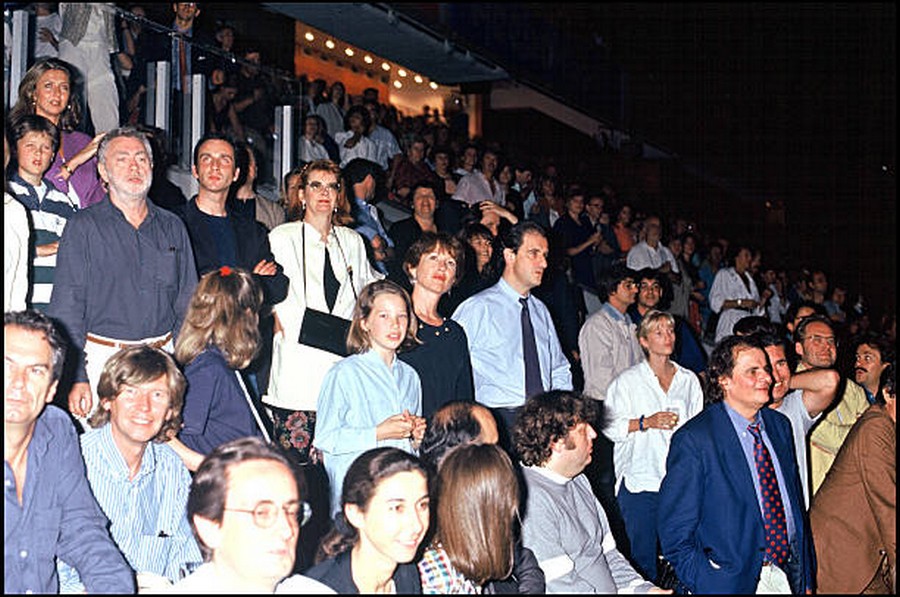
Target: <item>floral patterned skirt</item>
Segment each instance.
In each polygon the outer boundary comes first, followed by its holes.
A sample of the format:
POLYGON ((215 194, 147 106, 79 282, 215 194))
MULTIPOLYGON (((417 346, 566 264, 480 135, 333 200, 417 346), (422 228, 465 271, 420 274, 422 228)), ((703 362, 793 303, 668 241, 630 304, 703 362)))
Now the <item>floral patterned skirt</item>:
POLYGON ((273 441, 283 448, 297 465, 317 464, 320 460, 319 452, 313 445, 316 416, 316 411, 292 411, 269 406, 272 414, 274 431, 273 441))

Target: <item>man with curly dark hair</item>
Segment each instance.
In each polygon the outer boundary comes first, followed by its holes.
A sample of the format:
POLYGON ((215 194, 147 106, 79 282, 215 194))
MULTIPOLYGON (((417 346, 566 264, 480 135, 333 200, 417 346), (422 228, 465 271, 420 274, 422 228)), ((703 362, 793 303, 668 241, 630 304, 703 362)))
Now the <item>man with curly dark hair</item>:
POLYGON ((593 441, 598 435, 590 423, 599 419, 593 411, 598 403, 571 391, 551 391, 534 396, 527 401, 519 414, 513 433, 515 448, 521 460, 528 498, 522 528, 523 545, 533 551, 544 574, 548 593, 575 593, 662 592, 639 575, 617 548, 605 512, 597 499, 583 470, 591 460, 593 441))

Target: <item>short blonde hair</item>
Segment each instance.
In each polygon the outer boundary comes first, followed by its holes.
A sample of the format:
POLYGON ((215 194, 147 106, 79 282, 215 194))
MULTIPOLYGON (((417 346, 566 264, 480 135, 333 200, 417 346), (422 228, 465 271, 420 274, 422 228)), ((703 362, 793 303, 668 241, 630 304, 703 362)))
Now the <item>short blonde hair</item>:
MULTIPOLYGON (((638 338, 647 339, 650 333, 655 329, 663 322, 667 322, 674 330, 675 324, 674 316, 668 312, 652 309, 645 314, 641 321, 638 331, 638 338)), ((645 353, 649 351, 641 345, 645 353)))
POLYGON ((355 306, 347 339, 347 350, 352 353, 362 353, 368 350, 371 346, 369 334, 362 326, 362 322, 371 314, 375 299, 381 294, 389 294, 400 296, 404 301, 408 316, 408 324, 405 336, 400 348, 408 348, 419 343, 416 337, 418 325, 410 296, 405 290, 394 282, 389 280, 377 280, 365 286, 360 293, 355 306))

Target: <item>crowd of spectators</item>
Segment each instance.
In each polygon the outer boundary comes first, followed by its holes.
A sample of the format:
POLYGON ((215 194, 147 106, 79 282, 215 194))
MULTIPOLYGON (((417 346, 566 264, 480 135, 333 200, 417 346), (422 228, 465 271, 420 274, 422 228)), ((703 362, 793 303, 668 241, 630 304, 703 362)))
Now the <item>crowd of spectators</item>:
POLYGON ((295 164, 282 178, 278 202, 256 193, 258 174, 270 161, 275 108, 285 91, 263 66, 264 56, 225 22, 211 36, 193 28, 200 4, 174 3, 172 29, 184 35, 166 36, 107 4, 54 11, 36 3, 40 27, 32 63, 5 118, 5 272, 6 590, 206 591, 211 586, 252 591, 342 592, 648 592, 891 591, 895 586, 895 316, 872 321, 862 297, 849 296, 845 273, 783 267, 786 257, 701 228, 686 214, 627 193, 490 139, 471 139, 433 109, 406 116, 370 90, 351 98, 341 82, 317 79, 306 84, 295 164), (180 147, 179 135, 141 125, 147 61, 172 60, 174 92, 182 93, 190 71, 209 75, 206 135, 193 147, 180 147), (62 56, 109 33, 117 33, 109 51, 118 99, 115 123, 95 90, 74 85, 94 76, 62 56), (199 188, 193 197, 164 178, 171 157, 188 161, 199 188), (777 537, 761 520, 779 518, 777 537), (387 206, 410 217, 388 220, 387 206))

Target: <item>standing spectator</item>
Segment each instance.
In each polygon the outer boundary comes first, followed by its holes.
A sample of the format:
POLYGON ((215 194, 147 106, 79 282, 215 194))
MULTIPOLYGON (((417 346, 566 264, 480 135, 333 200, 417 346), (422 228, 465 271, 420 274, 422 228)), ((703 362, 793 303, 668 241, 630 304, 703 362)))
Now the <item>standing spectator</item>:
POLYGON ((417 566, 414 562, 419 546, 429 527, 430 504, 429 477, 426 467, 417 457, 395 448, 382 447, 366 451, 350 465, 341 490, 341 506, 333 531, 322 540, 318 557, 319 563, 307 572, 308 576, 325 584, 341 594, 371 594, 378 593, 419 594, 422 590, 417 566))
POLYGON ((69 410, 78 417, 88 417, 95 408, 93 392, 107 358, 123 347, 146 343, 172 351, 174 333, 179 329, 197 280, 193 254, 185 226, 177 216, 153 204, 147 197, 152 175, 152 150, 146 136, 132 127, 110 130, 98 148, 98 167, 100 175, 110 188, 108 197, 92 209, 80 210, 70 219, 59 245, 54 290, 47 313, 63 323, 75 350, 76 367, 74 382, 68 396, 69 410))
POLYGON ((32 284, 28 302, 36 309, 46 312, 51 296, 59 242, 67 222, 77 210, 77 203, 68 196, 55 189, 44 176, 56 152, 59 141, 58 129, 47 119, 36 115, 26 115, 11 124, 10 135, 16 144, 17 170, 9 179, 9 188, 18 201, 29 211, 34 237, 34 248, 31 260, 32 284))
POLYGON ((731 335, 718 344, 710 358, 706 408, 673 436, 666 464, 666 475, 661 485, 658 528, 662 553, 672 564, 679 580, 693 593, 754 593, 771 592, 801 594, 813 591, 815 584, 813 547, 804 507, 789 419, 766 407, 772 380, 768 370, 766 353, 754 339, 731 335))
POLYGON ((353 220, 350 226, 362 235, 368 243, 371 253, 370 258, 374 267, 383 274, 388 274, 388 264, 395 258, 393 239, 386 232, 379 209, 374 205, 377 191, 377 182, 381 175, 377 164, 369 159, 355 158, 343 167, 343 175, 350 201, 350 210, 353 220))
POLYGON ((592 256, 601 241, 601 233, 592 226, 589 218, 584 212, 585 193, 582 186, 572 186, 567 193, 566 204, 566 213, 561 216, 553 226, 552 235, 554 239, 554 249, 564 254, 569 265, 567 269, 571 272, 571 276, 579 287, 593 291, 596 285, 592 263, 592 256))
POLYGON ((361 158, 378 163, 379 149, 373 140, 369 138, 371 126, 371 117, 369 111, 362 106, 354 105, 347 110, 344 117, 344 130, 333 133, 333 137, 339 148, 341 167, 346 167, 353 159, 361 158))
POLYGON ((335 81, 329 88, 327 96, 327 101, 320 103, 315 109, 315 113, 324 120, 326 127, 326 133, 333 137, 338 132, 344 130, 344 116, 348 107, 347 97, 345 87, 343 83, 339 81, 335 81))
POLYGON ((699 275, 704 284, 702 290, 705 300, 701 305, 701 316, 703 320, 704 342, 707 338, 713 343, 718 320, 718 313, 714 313, 709 307, 709 294, 716 276, 721 268, 725 267, 724 256, 721 245, 714 241, 707 245, 707 253, 699 268, 699 275))
POLYGON ((480 168, 462 177, 453 196, 457 200, 473 206, 484 201, 492 201, 501 206, 505 206, 505 193, 499 184, 495 176, 498 164, 498 156, 496 151, 488 149, 482 153, 480 168))
POLYGON ((116 28, 116 8, 114 3, 64 3, 59 3, 59 13, 62 20, 62 28, 59 35, 59 58, 77 68, 84 77, 86 99, 95 133, 105 133, 119 126, 119 94, 113 74, 110 55, 118 51, 116 28))
MULTIPOLYGON (((15 199, 8 191, 8 185, 4 184, 4 297, 3 303, 4 312, 25 310, 26 306, 26 297, 30 291, 28 275, 29 259, 29 252, 32 241, 28 217, 24 206, 15 199)), ((4 135, 4 174, 10 160, 10 149, 7 135, 4 135)))
POLYGON ((452 316, 466 331, 471 356, 476 401, 491 408, 501 425, 501 445, 510 449, 510 436, 515 418, 528 397, 551 389, 572 389, 572 378, 569 363, 564 354, 547 307, 530 292, 539 285, 547 265, 548 243, 543 229, 532 222, 523 222, 513 227, 503 240, 503 257, 505 266, 500 280, 494 285, 462 302, 452 316))
POLYGON ((520 455, 524 480, 527 488, 527 503, 522 528, 523 544, 533 552, 544 572, 548 593, 671 593, 656 588, 638 574, 617 548, 604 509, 592 493, 590 483, 582 473, 592 454, 592 443, 597 435, 590 422, 598 420, 590 400, 572 392, 554 391, 530 397, 516 423, 514 434, 516 451, 520 455))
POLYGON ((894 594, 896 590, 896 377, 894 365, 889 365, 881 375, 879 402, 867 410, 855 424, 813 502, 810 515, 818 563, 818 590, 822 593, 894 594))
POLYGON ((643 318, 637 336, 647 359, 619 374, 610 384, 605 403, 609 413, 603 432, 614 444, 617 499, 626 526, 635 567, 645 578, 654 579, 657 573, 658 537, 656 521, 659 511, 659 489, 666 472, 665 463, 673 433, 703 408, 703 394, 697 376, 671 359, 675 342, 675 319, 670 313, 650 310, 643 318))
POLYGON ((442 233, 426 232, 407 252, 402 267, 412 285, 411 297, 416 320, 417 345, 399 354, 400 359, 412 366, 418 372, 422 386, 422 416, 428 419, 444 404, 453 401, 474 401, 474 391, 471 362, 465 331, 457 322, 441 315, 437 309, 441 298, 455 282, 462 255, 462 245, 457 239, 442 233))
POLYGON ((386 173, 391 170, 393 162, 403 153, 392 131, 382 125, 381 107, 376 100, 363 100, 363 107, 369 112, 370 118, 370 127, 368 133, 369 139, 374 142, 378 149, 378 157, 375 161, 379 164, 382 170, 386 173))
POLYGON ((662 226, 658 216, 648 216, 644 221, 640 242, 627 251, 626 264, 631 270, 638 270, 649 267, 666 274, 680 274, 677 262, 671 250, 661 242, 662 234, 662 226))
POLYGON ((764 315, 765 307, 755 282, 749 271, 752 254, 748 246, 737 246, 733 267, 727 267, 720 269, 716 275, 711 287, 709 297, 709 304, 712 311, 718 314, 718 320, 715 336, 716 343, 726 336, 731 335, 735 323, 744 317, 752 315, 764 315))
POLYGON ((478 146, 473 143, 468 143, 463 147, 458 156, 456 161, 457 165, 454 170, 454 174, 461 178, 474 172, 479 161, 480 157, 480 152, 478 146))
POLYGON ((33 59, 37 60, 47 57, 58 57, 59 47, 59 38, 62 27, 62 21, 58 12, 54 10, 54 3, 42 3, 36 2, 32 4, 35 16, 35 35, 33 49, 33 59))
MULTIPOLYGON (((185 513, 191 481, 190 473, 174 450, 166 443, 179 427, 186 380, 171 357, 163 351, 146 346, 136 346, 119 351, 106 362, 98 386, 99 408, 90 420, 91 430, 81 436, 81 448, 91 489, 110 524, 112 537, 137 575, 139 590, 153 586, 166 586, 178 580, 183 569, 202 560, 185 513)), ((58 566, 62 593, 84 592, 85 588, 74 569, 60 560, 58 566)))
POLYGON ((411 201, 413 188, 419 183, 434 183, 436 178, 434 174, 425 161, 425 154, 426 148, 424 139, 415 136, 408 144, 406 153, 399 156, 393 163, 387 184, 388 192, 394 195, 396 199, 405 205, 410 205, 411 201))
POLYGON ((72 422, 64 412, 51 404, 63 369, 66 348, 62 336, 49 318, 36 311, 5 312, 4 323, 5 394, 4 405, 5 520, 4 525, 4 593, 57 593, 58 589, 55 558, 62 558, 80 573, 87 592, 133 593, 135 588, 132 572, 107 531, 107 521, 91 493, 72 422))
POLYGON ((231 75, 208 94, 206 103, 207 121, 206 126, 208 132, 216 134, 230 134, 241 140, 246 138, 242 125, 235 109, 234 102, 237 95, 237 81, 235 76, 231 75))
POLYGON ((29 68, 19 86, 17 103, 11 108, 8 118, 13 123, 28 113, 44 117, 60 129, 60 144, 49 170, 45 173, 45 177, 59 190, 77 200, 80 207, 84 208, 101 201, 105 194, 102 182, 98 176, 96 155, 99 144, 105 133, 101 133, 93 138, 75 130, 80 121, 80 98, 73 95, 74 76, 68 65, 60 60, 51 58, 38 61, 29 68))
POLYGON ((414 344, 417 325, 409 296, 404 290, 392 282, 380 279, 364 287, 357 300, 347 340, 347 349, 354 354, 333 365, 323 380, 318 403, 317 431, 315 446, 322 452, 331 490, 331 514, 336 516, 341 510, 341 496, 339 492, 351 463, 366 450, 377 447, 391 446, 415 453, 424 433, 426 420, 422 417, 422 391, 419 376, 411 366, 395 357, 399 348, 414 344))
POLYGON ((299 141, 299 158, 301 162, 310 162, 320 160, 329 159, 329 155, 327 150, 323 144, 318 141, 320 122, 315 114, 308 114, 303 121, 303 131, 299 141))
POLYGON ((451 161, 452 150, 447 146, 436 146, 431 150, 431 154, 434 165, 434 175, 438 179, 437 192, 439 203, 443 205, 444 200, 450 200, 456 192, 458 182, 461 178, 451 170, 451 161))
POLYGON ((632 230, 632 207, 628 204, 624 204, 619 207, 613 228, 619 247, 622 253, 626 255, 636 243, 632 230))
POLYGON ((259 352, 261 339, 258 326, 258 312, 263 303, 263 292, 247 271, 224 266, 202 276, 190 303, 175 348, 175 357, 183 367, 188 385, 183 416, 184 424, 177 435, 186 446, 202 455, 208 454, 217 447, 237 438, 266 435, 251 399, 239 376, 239 370, 244 369, 259 352))
POLYGON ((263 171, 268 171, 271 155, 270 141, 274 128, 274 110, 276 103, 276 95, 271 77, 260 68, 261 60, 261 51, 253 46, 245 46, 241 53, 242 63, 238 75, 238 91, 235 100, 235 107, 246 136, 244 140, 257 148, 262 157, 263 171))
POLYGON ((257 438, 244 438, 221 445, 205 459, 193 478, 187 505, 187 516, 206 562, 174 586, 171 592, 181 594, 273 593, 278 583, 285 579, 285 592, 296 594, 327 594, 331 589, 304 576, 296 575, 287 578, 295 562, 295 549, 300 531, 308 516, 291 464, 279 450, 257 438))

